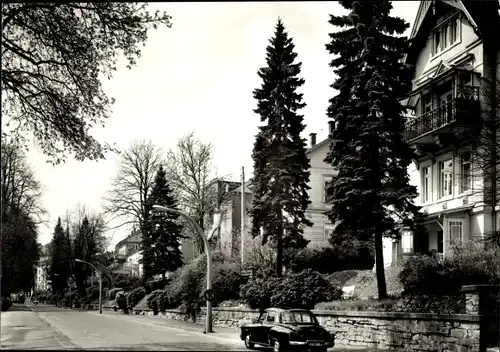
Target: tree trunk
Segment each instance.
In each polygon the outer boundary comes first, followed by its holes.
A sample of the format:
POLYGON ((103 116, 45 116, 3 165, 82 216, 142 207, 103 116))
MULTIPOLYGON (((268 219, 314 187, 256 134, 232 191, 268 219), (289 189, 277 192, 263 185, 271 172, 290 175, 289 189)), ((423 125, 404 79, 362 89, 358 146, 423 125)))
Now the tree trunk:
POLYGON ((279 236, 277 240, 277 244, 276 251, 277 249, 276 266, 276 273, 278 277, 281 277, 282 276, 283 268, 283 241, 282 236, 279 236))
POLYGON ((387 298, 387 292, 385 274, 383 252, 383 237, 381 232, 377 228, 375 235, 375 239, 376 273, 378 293, 378 298, 379 300, 387 298))

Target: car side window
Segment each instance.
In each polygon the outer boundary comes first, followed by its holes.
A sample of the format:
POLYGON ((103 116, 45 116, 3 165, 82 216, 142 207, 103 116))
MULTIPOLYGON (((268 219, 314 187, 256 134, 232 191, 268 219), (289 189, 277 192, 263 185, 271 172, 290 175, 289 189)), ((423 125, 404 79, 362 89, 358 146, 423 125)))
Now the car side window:
POLYGON ((268 314, 267 317, 267 322, 272 323, 276 322, 275 321, 275 315, 273 314, 268 314))
POLYGON ((266 311, 265 313, 263 313, 259 319, 260 322, 265 322, 267 318, 268 314, 266 311))

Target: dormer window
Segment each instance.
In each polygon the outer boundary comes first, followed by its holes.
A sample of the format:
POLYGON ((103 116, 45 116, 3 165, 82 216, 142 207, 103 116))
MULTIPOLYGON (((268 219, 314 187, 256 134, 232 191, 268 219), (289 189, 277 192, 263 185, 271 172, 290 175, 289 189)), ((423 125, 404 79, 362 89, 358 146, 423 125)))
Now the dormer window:
POLYGON ((459 40, 460 36, 460 19, 458 14, 454 14, 447 19, 443 21, 433 30, 432 37, 432 55, 434 56, 444 51, 453 45, 459 40))

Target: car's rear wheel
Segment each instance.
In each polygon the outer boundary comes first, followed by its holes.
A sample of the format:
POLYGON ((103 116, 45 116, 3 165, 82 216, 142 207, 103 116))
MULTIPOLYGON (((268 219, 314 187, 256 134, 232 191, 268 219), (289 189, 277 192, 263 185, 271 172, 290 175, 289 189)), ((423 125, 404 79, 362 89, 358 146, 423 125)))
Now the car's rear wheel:
POLYGON ((252 341, 251 343, 250 336, 250 334, 247 334, 245 337, 245 345, 247 349, 253 349, 255 345, 252 341))

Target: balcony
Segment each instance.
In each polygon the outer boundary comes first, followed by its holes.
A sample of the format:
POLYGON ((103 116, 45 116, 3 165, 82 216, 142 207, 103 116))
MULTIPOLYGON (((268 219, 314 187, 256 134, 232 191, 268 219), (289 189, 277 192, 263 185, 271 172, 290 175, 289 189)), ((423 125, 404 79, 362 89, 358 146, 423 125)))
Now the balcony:
POLYGON ((479 119, 479 87, 473 86, 458 86, 456 90, 456 97, 448 102, 408 122, 405 129, 404 138, 409 144, 435 144, 434 134, 456 134, 456 128, 465 128, 474 126, 479 119))
POLYGON ((114 258, 116 262, 122 263, 126 261, 126 255, 121 253, 116 253, 118 254, 115 254, 114 258))

